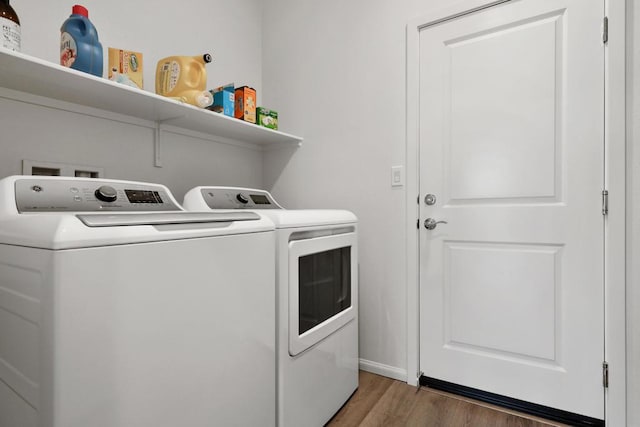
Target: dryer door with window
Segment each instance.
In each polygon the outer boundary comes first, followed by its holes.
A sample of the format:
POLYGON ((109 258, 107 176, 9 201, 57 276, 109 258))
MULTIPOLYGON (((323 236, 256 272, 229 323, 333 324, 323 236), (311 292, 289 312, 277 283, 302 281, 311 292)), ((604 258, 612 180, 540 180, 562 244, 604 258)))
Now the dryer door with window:
POLYGON ((357 297, 356 293, 357 261, 355 232, 336 235, 293 241, 289 243, 289 354, 295 356, 330 335, 355 318, 357 297))

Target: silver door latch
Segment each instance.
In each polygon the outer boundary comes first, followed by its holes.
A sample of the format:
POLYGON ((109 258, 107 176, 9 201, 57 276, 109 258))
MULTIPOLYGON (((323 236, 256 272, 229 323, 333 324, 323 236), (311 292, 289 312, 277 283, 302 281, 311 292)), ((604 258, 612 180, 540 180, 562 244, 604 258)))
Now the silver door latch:
POLYGON ((424 227, 428 230, 433 230, 436 228, 437 224, 447 224, 447 221, 436 221, 435 219, 431 218, 427 218, 424 222, 424 227))

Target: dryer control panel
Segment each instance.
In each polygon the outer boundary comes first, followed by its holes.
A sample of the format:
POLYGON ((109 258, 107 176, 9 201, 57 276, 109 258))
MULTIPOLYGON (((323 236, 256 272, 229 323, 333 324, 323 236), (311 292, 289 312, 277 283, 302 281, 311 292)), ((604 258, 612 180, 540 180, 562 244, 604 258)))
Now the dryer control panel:
POLYGON ((264 190, 232 187, 204 187, 200 189, 202 198, 210 209, 283 209, 273 198, 270 193, 264 190))
POLYGON ((115 211, 133 212, 178 211, 182 210, 166 187, 162 185, 111 180, 48 177, 36 178, 29 177, 15 180, 15 193, 16 205, 19 212, 65 212, 69 211, 78 212, 115 211))

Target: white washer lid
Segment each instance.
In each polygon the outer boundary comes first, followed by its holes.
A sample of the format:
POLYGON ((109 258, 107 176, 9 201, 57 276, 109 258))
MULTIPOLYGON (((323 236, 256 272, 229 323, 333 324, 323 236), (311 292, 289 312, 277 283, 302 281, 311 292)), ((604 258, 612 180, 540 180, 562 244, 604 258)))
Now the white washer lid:
POLYGON ((111 180, 92 180, 62 177, 42 177, 12 176, 0 180, 0 244, 50 249, 70 249, 217 236, 273 231, 275 227, 269 219, 246 212, 235 211, 231 214, 186 212, 179 206, 167 188, 158 184, 111 180), (119 191, 125 188, 160 190, 166 203, 138 203, 134 207, 124 205, 132 202, 127 199, 105 207, 105 211, 98 211, 102 204, 93 197, 91 192, 82 190, 81 184, 92 188, 105 184, 111 185, 119 191), (29 183, 31 191, 46 196, 41 203, 35 196, 23 213, 18 211, 16 193, 24 190, 19 183, 29 183), (74 198, 77 193, 81 199, 77 205, 83 208, 76 211, 74 198), (162 210, 165 205, 174 210, 168 211, 162 210), (58 196, 61 190, 65 195, 63 199, 58 196), (74 191, 65 191, 68 187, 74 191))

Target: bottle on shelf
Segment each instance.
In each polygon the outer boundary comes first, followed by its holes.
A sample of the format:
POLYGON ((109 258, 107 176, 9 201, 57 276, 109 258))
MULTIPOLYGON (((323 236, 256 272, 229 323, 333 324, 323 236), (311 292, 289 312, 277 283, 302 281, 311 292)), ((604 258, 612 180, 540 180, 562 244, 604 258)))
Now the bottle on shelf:
POLYGON ((103 52, 101 43, 99 42, 97 30, 88 18, 88 10, 84 7, 80 5, 74 5, 70 16, 63 24, 61 28, 60 64, 67 67, 102 77, 103 73, 103 52))
POLYGON ((21 51, 21 32, 19 19, 14 9, 10 5, 9 0, 0 0, 0 45, 11 50, 19 52, 21 51))
POLYGON ((210 54, 206 54, 193 56, 173 56, 161 59, 157 64, 156 71, 156 80, 155 85, 157 94, 196 106, 204 109, 213 103, 213 95, 206 89, 207 77, 205 64, 212 62, 212 58, 210 54))

